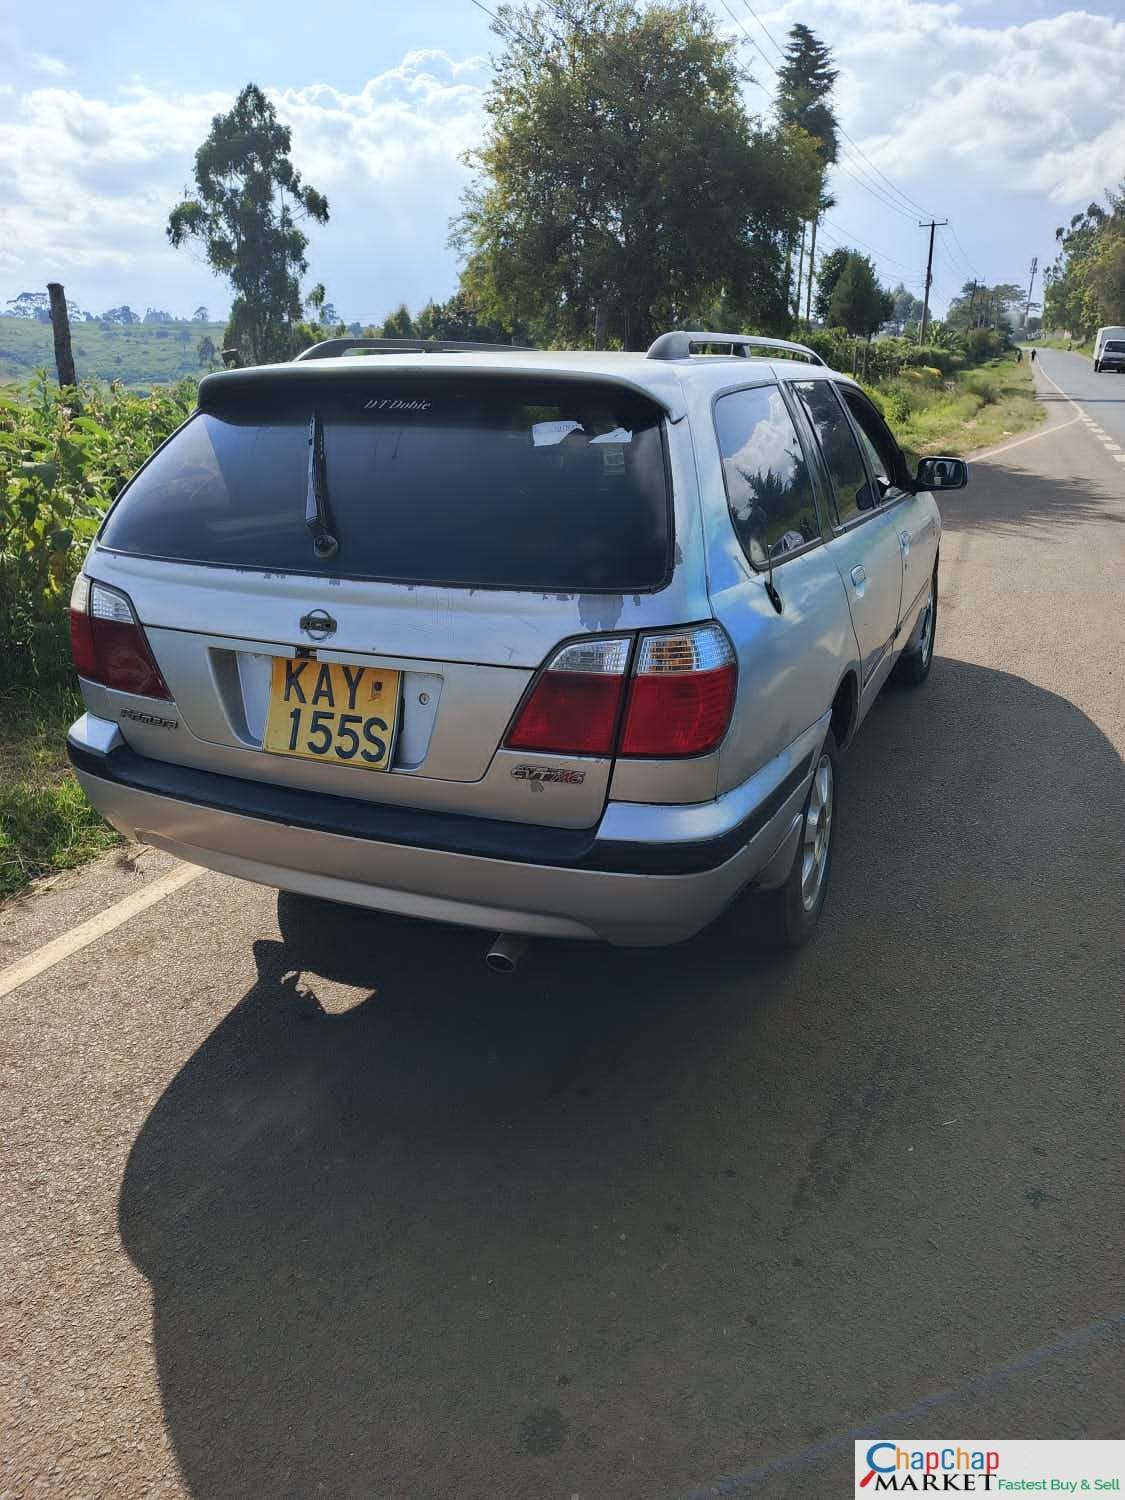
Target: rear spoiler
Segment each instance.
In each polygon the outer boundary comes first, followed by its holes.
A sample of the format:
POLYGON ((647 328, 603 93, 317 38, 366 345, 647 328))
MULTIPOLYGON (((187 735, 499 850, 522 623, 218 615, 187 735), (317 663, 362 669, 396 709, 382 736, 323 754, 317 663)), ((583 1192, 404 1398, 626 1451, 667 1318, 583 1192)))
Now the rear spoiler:
POLYGON ((463 378, 468 375, 494 380, 545 380, 610 385, 629 390, 662 408, 671 422, 678 422, 686 413, 683 388, 674 366, 658 361, 651 362, 643 380, 613 370, 551 364, 551 355, 510 351, 500 360, 478 353, 382 355, 378 357, 330 358, 308 362, 299 361, 212 372, 200 381, 198 403, 200 411, 217 410, 225 396, 239 392, 293 384, 340 380, 367 383, 384 382, 406 374, 431 378, 463 378))

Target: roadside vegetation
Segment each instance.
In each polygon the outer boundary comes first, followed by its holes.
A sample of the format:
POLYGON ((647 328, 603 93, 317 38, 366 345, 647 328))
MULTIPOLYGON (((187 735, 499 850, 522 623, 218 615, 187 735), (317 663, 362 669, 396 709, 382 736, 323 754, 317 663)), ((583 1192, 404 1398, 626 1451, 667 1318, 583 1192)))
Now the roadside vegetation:
POLYGON ((1036 397, 1030 364, 1016 364, 1010 356, 1001 356, 975 368, 957 371, 949 379, 931 366, 904 370, 872 391, 902 447, 911 459, 941 452, 961 457, 994 445, 1042 421, 1045 411, 1036 397))
POLYGON ((1107 193, 1105 206, 1093 201, 1084 212, 1074 215, 1067 226, 1061 226, 1055 231, 1059 252, 1055 263, 1047 270, 1043 321, 1049 329, 1060 330, 1088 342, 1099 326, 1125 324, 1125 180, 1117 191, 1107 193))
POLYGON ((187 415, 195 402, 195 383, 187 381, 140 396, 122 389, 87 386, 58 391, 42 372, 27 390, 0 398, 0 648, 5 666, 0 702, 0 896, 11 894, 39 875, 73 865, 115 842, 116 836, 91 809, 65 764, 65 730, 81 710, 69 658, 67 606, 71 584, 102 515, 128 476, 187 415))
MULTIPOLYGON (((82 378, 93 381, 118 382, 131 389, 146 389, 205 373, 217 360, 224 333, 223 323, 185 320, 180 322, 119 324, 102 321, 72 323, 72 343, 76 366, 82 378)), ((23 388, 39 369, 53 366, 52 324, 31 316, 0 316, 0 389, 8 382, 23 388)))

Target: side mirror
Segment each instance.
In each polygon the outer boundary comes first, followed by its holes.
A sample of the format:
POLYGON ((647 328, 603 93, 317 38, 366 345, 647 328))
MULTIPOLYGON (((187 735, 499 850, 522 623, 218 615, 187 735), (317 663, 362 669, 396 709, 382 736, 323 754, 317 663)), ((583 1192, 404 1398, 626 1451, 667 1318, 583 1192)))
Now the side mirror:
POLYGON ((916 491, 954 490, 965 487, 968 481, 968 472, 967 463, 962 459, 951 457, 927 457, 920 460, 914 485, 916 491))

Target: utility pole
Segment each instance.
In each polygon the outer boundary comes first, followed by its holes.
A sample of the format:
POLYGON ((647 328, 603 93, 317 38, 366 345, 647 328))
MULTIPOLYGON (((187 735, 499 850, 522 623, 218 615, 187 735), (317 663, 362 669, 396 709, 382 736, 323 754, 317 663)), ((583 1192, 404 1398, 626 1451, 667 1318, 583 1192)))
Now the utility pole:
POLYGON ((813 292, 813 283, 815 268, 816 239, 820 210, 818 205, 818 211, 812 222, 811 240, 807 281, 805 322, 811 325, 811 300, 813 292))
POLYGON ((932 280, 932 266, 935 232, 936 228, 949 224, 945 221, 919 221, 919 227, 929 228, 929 244, 925 285, 923 314, 919 334, 919 345, 924 344, 929 317, 929 299, 932 280))
POLYGON ((1027 336, 1033 285, 1038 267, 1038 258, 1033 256, 1030 267, 1030 277, 1026 304, 1025 308, 1024 329, 1024 335, 1027 336))

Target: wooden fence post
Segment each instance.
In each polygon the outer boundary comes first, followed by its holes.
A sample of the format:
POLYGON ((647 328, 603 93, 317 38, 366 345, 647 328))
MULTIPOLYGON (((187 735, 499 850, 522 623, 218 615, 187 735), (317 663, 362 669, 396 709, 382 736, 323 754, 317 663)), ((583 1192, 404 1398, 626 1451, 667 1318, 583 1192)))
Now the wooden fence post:
POLYGON ((63 286, 56 282, 48 284, 47 288, 50 300, 50 309, 53 332, 55 360, 60 388, 77 385, 72 349, 68 314, 63 286))

